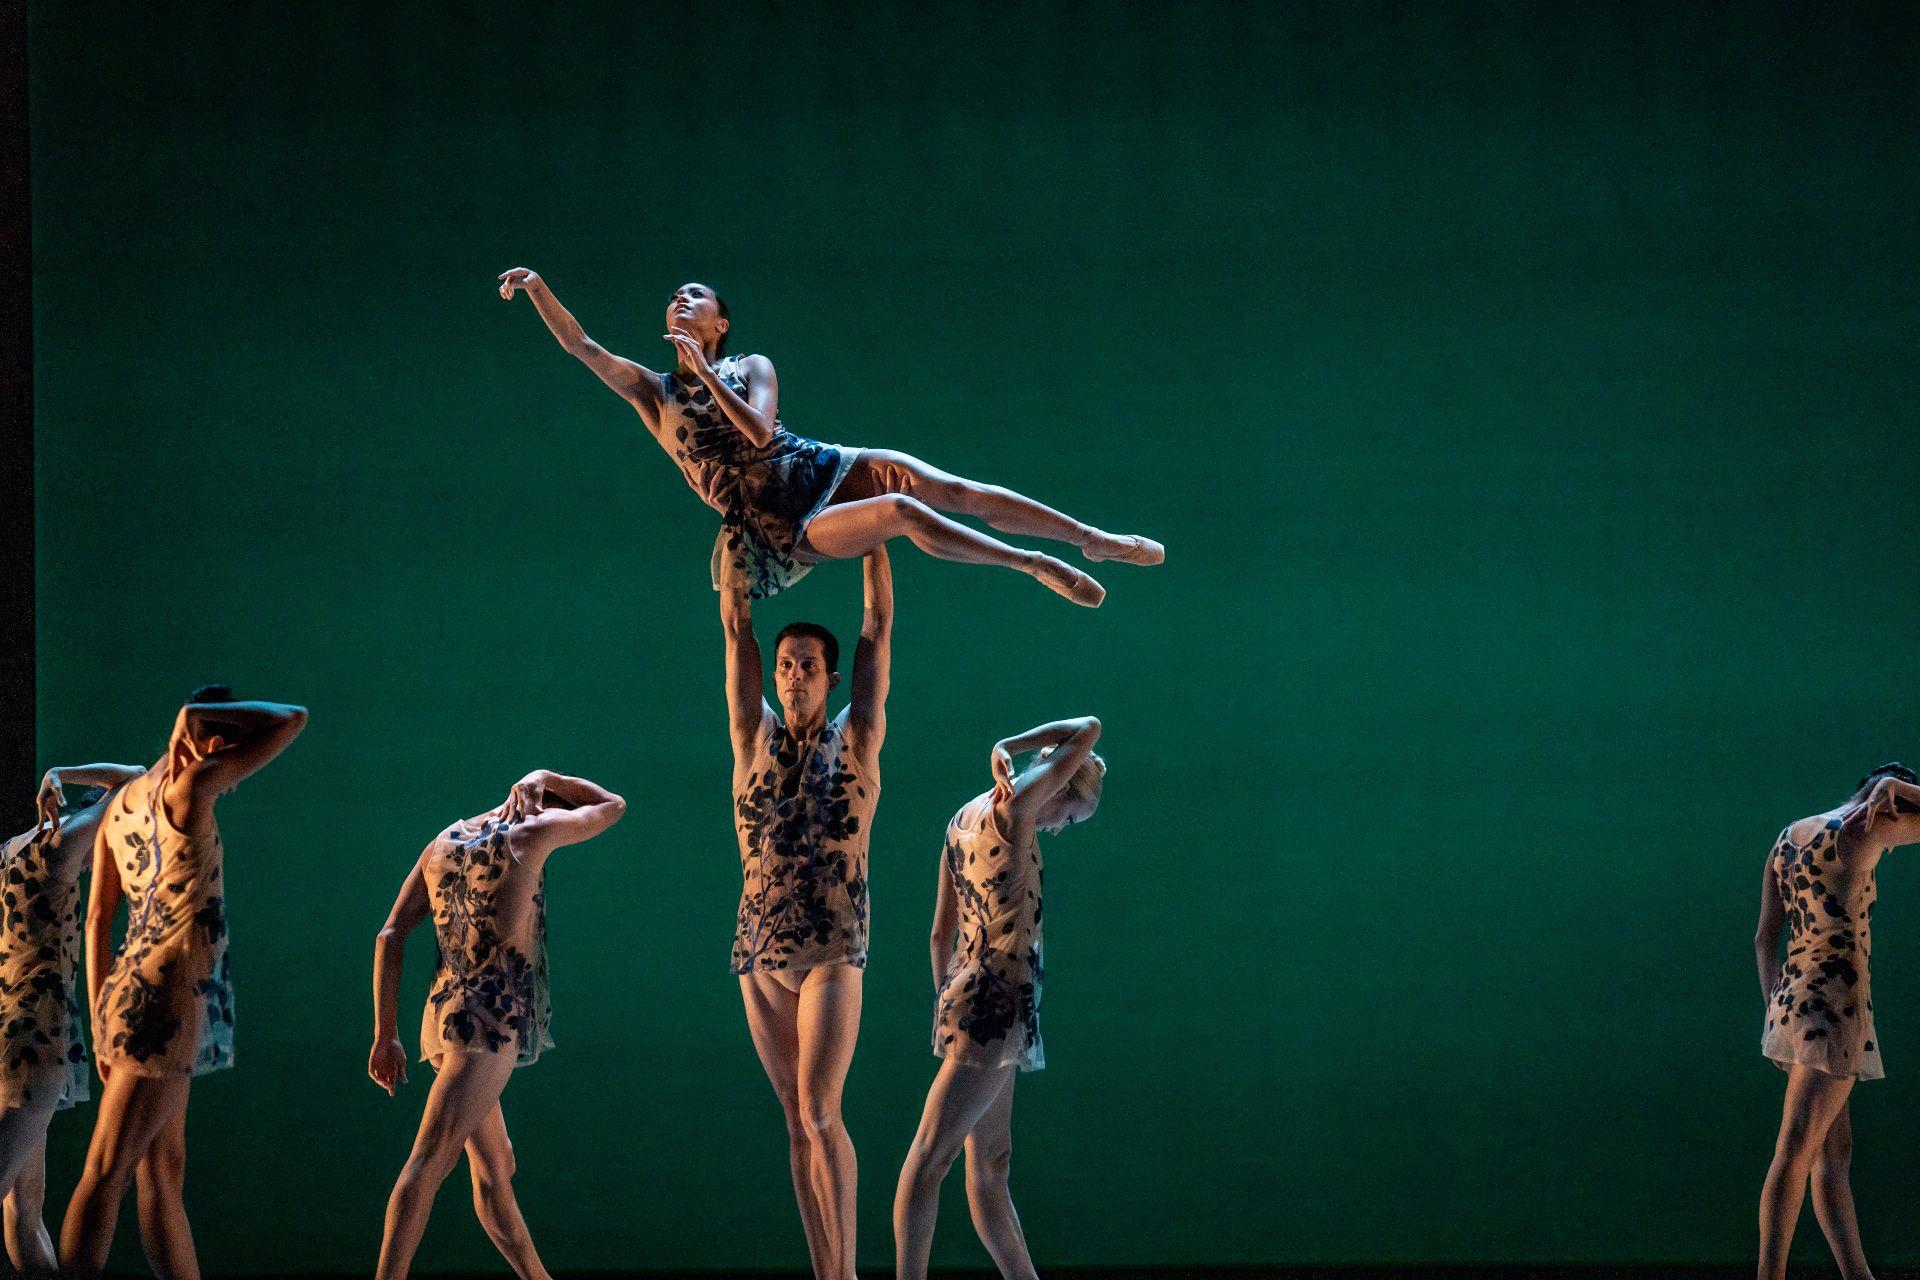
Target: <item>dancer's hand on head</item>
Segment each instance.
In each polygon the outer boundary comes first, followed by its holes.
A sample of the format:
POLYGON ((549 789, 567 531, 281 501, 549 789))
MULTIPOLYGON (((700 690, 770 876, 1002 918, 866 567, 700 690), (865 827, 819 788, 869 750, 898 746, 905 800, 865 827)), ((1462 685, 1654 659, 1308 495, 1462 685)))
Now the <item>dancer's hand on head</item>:
POLYGON ((539 275, 530 269, 522 268, 513 268, 499 275, 499 293, 502 298, 510 300, 516 291, 525 290, 529 291, 541 281, 539 275))
POLYGON ((1006 803, 1014 797, 1012 757, 1003 745, 996 743, 991 752, 990 767, 994 781, 991 803, 997 805, 1006 803))
POLYGON ((542 771, 534 771, 514 784, 503 816, 511 821, 520 821, 541 809, 544 798, 544 777, 542 771))
POLYGON ((696 375, 704 379, 712 373, 712 368, 706 357, 702 343, 690 333, 683 329, 675 327, 663 336, 674 345, 684 357, 688 366, 696 375))
POLYGON ((62 791, 57 769, 49 769, 44 776, 36 797, 36 808, 41 822, 51 834, 58 832, 62 791))
POLYGON ((388 1092, 390 1096, 395 1096, 397 1085, 407 1083, 405 1050, 398 1035, 381 1040, 376 1040, 370 1054, 367 1071, 371 1079, 388 1092))

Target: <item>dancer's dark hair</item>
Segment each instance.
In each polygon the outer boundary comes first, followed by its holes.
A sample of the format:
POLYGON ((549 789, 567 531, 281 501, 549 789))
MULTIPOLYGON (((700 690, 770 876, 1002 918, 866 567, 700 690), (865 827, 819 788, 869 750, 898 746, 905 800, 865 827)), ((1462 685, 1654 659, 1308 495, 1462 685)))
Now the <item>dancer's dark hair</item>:
POLYGON ((212 703, 232 702, 237 700, 231 687, 224 684, 215 683, 200 686, 191 693, 187 700, 188 705, 212 703))
POLYGON ((788 638, 812 637, 821 641, 828 672, 836 672, 838 668, 839 644, 831 632, 819 624, 805 621, 797 621, 788 624, 776 634, 774 649, 777 654, 780 642, 788 638))
POLYGON ((730 332, 730 316, 727 304, 716 292, 714 296, 719 318, 729 322, 729 329, 720 334, 716 343, 716 356, 725 356, 730 332))
POLYGON ((1896 761, 1880 765, 1872 770, 1856 784, 1856 792, 1865 789, 1882 777, 1888 777, 1911 784, 1920 784, 1920 777, 1910 768, 1896 761))

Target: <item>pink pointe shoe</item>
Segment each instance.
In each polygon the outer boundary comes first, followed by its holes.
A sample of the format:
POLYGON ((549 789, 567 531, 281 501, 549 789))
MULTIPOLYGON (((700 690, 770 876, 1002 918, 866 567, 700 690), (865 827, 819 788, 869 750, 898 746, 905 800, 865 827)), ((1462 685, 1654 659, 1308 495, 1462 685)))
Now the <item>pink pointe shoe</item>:
POLYGON ((1152 566, 1161 564, 1166 557, 1163 544, 1139 535, 1106 535, 1110 542, 1119 548, 1083 548, 1083 556, 1092 561, 1111 560, 1141 566, 1152 566))
POLYGON ((1074 602, 1086 607, 1099 607, 1107 592, 1094 578, 1054 558, 1041 556, 1033 570, 1033 576, 1043 585, 1074 602))

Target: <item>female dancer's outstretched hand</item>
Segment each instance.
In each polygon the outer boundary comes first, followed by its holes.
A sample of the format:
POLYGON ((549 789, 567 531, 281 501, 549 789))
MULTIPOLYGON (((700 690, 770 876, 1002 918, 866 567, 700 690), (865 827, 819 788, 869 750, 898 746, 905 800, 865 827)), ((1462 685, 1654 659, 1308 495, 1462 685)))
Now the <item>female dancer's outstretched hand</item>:
POLYGON ((398 1035, 374 1042, 370 1055, 367 1070, 371 1079, 383 1088, 393 1097, 396 1093, 396 1085, 406 1083, 407 1079, 405 1050, 398 1035))
POLYGON ((996 743, 991 752, 990 767, 994 781, 991 804, 998 805, 1011 801, 1014 796, 1012 756, 1002 744, 996 743))
POLYGON ((539 275, 530 269, 516 267, 504 272, 498 277, 500 281, 499 290, 502 299, 510 300, 518 290, 530 290, 541 281, 539 275))

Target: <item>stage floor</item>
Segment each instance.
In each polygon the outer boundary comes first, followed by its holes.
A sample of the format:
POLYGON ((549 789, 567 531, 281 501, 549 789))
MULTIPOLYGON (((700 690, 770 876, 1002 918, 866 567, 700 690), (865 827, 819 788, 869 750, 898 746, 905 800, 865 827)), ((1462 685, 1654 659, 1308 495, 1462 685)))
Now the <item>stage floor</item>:
MULTIPOLYGON (((1695 1264, 1642 1264, 1624 1265, 1554 1266, 1470 1265, 1429 1266, 1397 1265, 1224 1268, 1108 1267, 1043 1268, 1043 1280, 1752 1280, 1753 1265, 1702 1266, 1695 1264)), ((801 1271, 693 1271, 609 1272, 555 1272, 557 1280, 809 1280, 801 1271)), ((1838 1273, 1831 1264, 1808 1264, 1790 1269, 1791 1280, 1828 1280, 1838 1273)), ((503 1269, 484 1273, 419 1273, 423 1280, 495 1280, 509 1273, 503 1269)), ((997 1280, 997 1274, 988 1270, 935 1270, 935 1280, 997 1280)), ((1874 1267, 1876 1280, 1920 1280, 1920 1267, 1874 1267)), ((292 1280, 296 1277, 229 1276, 209 1272, 209 1280, 292 1280)), ((889 1280, 891 1269, 861 1268, 862 1280, 889 1280)), ((302 1275, 296 1280, 347 1280, 346 1276, 302 1275)))

